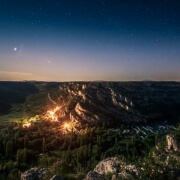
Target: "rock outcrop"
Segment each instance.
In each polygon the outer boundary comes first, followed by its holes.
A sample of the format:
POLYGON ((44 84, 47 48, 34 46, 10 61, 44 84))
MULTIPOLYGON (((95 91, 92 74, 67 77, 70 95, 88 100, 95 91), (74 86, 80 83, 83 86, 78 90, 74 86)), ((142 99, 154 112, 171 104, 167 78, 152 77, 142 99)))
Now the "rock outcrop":
POLYGON ((45 176, 47 174, 47 170, 43 168, 39 168, 35 167, 36 168, 32 168, 28 170, 21 174, 21 180, 42 180, 45 176))
POLYGON ((118 179, 121 178, 119 179, 128 180, 133 180, 133 177, 128 173, 126 171, 122 171, 122 172, 118 174, 118 179))
POLYGON ((94 171, 90 171, 86 176, 84 180, 108 180, 103 176, 105 175, 102 175, 94 171))
POLYGON ((178 109, 180 102, 180 83, 171 83, 153 82, 149 83, 139 82, 126 82, 128 83, 120 82, 66 82, 68 83, 62 82, 64 83, 56 83, 52 86, 54 89, 51 89, 47 82, 47 89, 42 82, 42 86, 39 82, 36 86, 47 91, 43 96, 32 96, 28 101, 30 106, 34 107, 34 109, 38 109, 42 105, 46 108, 46 104, 40 104, 36 102, 44 102, 44 99, 48 97, 47 106, 56 105, 62 107, 57 111, 58 119, 60 120, 70 116, 71 113, 77 121, 82 122, 89 123, 93 125, 106 121, 116 120, 125 124, 133 123, 134 124, 148 123, 164 120, 164 112, 170 107, 175 107, 169 113, 169 119, 174 116, 174 114, 180 115, 178 109), (56 86, 58 88, 54 88, 56 86))
POLYGON ((116 167, 115 167, 117 163, 117 158, 115 157, 111 157, 113 158, 108 158, 102 161, 95 167, 94 171, 102 175, 105 174, 110 173, 114 173, 112 174, 116 173, 117 169, 116 167))
POLYGON ((139 171, 135 165, 129 164, 128 164, 122 160, 116 157, 110 157, 112 158, 108 158, 100 162, 99 163, 94 169, 94 170, 89 172, 84 180, 92 180, 96 179, 101 180, 106 179, 105 175, 110 174, 108 173, 112 174, 112 180, 116 180, 120 178, 121 179, 132 179, 132 175, 130 174, 135 174, 133 175, 137 176, 139 175, 139 171))
POLYGON ((177 151, 178 150, 177 143, 173 136, 171 135, 166 135, 167 149, 168 150, 172 150, 177 151))

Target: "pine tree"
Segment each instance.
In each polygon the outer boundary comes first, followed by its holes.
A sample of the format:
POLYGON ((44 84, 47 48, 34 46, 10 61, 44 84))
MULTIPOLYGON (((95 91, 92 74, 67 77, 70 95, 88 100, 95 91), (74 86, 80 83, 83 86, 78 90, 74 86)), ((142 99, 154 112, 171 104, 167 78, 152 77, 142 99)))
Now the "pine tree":
POLYGON ((103 128, 104 130, 106 126, 106 122, 104 120, 103 124, 103 128))
POLYGON ((66 153, 66 161, 69 162, 71 161, 71 157, 70 148, 70 144, 68 147, 68 151, 66 153))
POLYGON ((43 136, 43 139, 42 150, 44 154, 46 149, 46 144, 45 139, 43 136))
POLYGON ((19 132, 16 132, 14 139, 15 139, 15 143, 17 143, 19 136, 19 132))
POLYGON ((130 144, 129 140, 126 144, 126 151, 129 158, 130 155, 130 144))
POLYGON ((91 146, 91 142, 88 146, 88 157, 91 157, 92 147, 91 146))
POLYGON ((13 145, 12 141, 8 141, 6 145, 6 157, 10 158, 12 156, 13 150, 13 145))
POLYGON ((19 149, 18 148, 17 155, 17 162, 22 162, 22 151, 19 149))
POLYGON ((27 148, 28 146, 28 142, 29 140, 27 134, 26 134, 24 138, 24 148, 27 148))
POLYGON ((159 138, 157 133, 155 136, 155 145, 157 145, 159 138))
POLYGON ((28 148, 24 148, 23 153, 23 162, 26 163, 27 163, 28 154, 27 149, 28 148))
POLYGON ((98 134, 97 137, 97 143, 99 147, 101 143, 101 138, 98 134))
POLYGON ((9 139, 10 139, 9 134, 6 134, 4 137, 4 143, 3 141, 4 147, 5 150, 6 148, 6 146, 9 139))

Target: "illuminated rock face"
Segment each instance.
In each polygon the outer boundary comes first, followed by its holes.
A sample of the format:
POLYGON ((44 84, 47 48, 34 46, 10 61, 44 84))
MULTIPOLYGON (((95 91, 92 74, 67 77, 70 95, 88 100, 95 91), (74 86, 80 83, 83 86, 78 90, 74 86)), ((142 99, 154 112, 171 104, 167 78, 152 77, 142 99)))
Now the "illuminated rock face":
POLYGON ((46 114, 47 118, 48 118, 53 121, 57 121, 58 119, 57 111, 61 110, 60 109, 60 107, 56 106, 58 107, 56 107, 52 110, 47 111, 47 116, 46 114))
POLYGON ((23 128, 27 128, 31 126, 31 123, 30 122, 28 123, 23 124, 23 128))
MULTIPOLYGON (((121 119, 121 121, 133 121, 135 115, 135 121, 140 121, 140 117, 135 114, 134 106, 131 106, 132 100, 120 94, 121 88, 118 89, 110 86, 108 83, 95 83, 89 82, 91 83, 84 82, 86 83, 62 83, 59 89, 59 98, 54 101, 58 104, 64 104, 61 110, 69 115, 72 120, 72 117, 79 121, 84 121, 90 123, 96 123, 106 121, 113 119, 121 119), (125 113, 130 111, 130 114, 125 113)), ((55 98, 50 98, 53 99, 55 98)))
MULTIPOLYGON (((68 83, 59 83, 59 87, 53 90, 47 92, 43 98, 43 100, 48 98, 47 104, 49 108, 51 104, 53 107, 58 106, 61 108, 59 110, 49 109, 49 113, 46 114, 50 120, 55 121, 68 118, 71 119, 75 119, 80 122, 85 122, 92 123, 92 125, 106 121, 118 120, 117 121, 129 124, 130 123, 154 122, 157 120, 164 120, 164 113, 169 105, 174 104, 180 104, 180 83, 174 83, 176 87, 173 89, 171 85, 172 83, 156 83, 132 82, 125 83, 117 82, 72 82, 68 83)), ((180 114, 177 110, 176 113, 180 114)))
POLYGON ((176 140, 174 139, 172 135, 168 135, 166 136, 167 148, 168 150, 172 150, 177 151, 178 149, 176 140))

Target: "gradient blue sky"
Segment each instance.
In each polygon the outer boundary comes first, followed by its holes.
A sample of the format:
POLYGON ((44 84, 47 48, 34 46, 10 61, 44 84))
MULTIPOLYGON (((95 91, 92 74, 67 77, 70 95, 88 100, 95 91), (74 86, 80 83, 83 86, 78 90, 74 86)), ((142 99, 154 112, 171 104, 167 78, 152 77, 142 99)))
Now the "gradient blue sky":
POLYGON ((136 0, 63 0, 0 0, 0 80, 33 80, 56 81, 98 80, 111 80, 116 81, 143 80, 147 79, 156 80, 180 80, 180 2, 177 0, 161 0, 157 1, 153 0, 136 0))

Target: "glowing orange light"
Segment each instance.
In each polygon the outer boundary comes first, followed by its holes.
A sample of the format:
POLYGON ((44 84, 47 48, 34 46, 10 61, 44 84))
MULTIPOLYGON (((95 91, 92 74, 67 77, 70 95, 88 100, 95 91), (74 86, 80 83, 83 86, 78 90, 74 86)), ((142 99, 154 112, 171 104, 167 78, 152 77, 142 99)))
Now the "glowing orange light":
POLYGON ((24 125, 23 123, 23 128, 27 128, 31 126, 31 123, 25 123, 24 125))
POLYGON ((64 126, 65 129, 67 129, 71 126, 67 123, 65 123, 64 126))
POLYGON ((60 108, 61 107, 57 107, 52 110, 47 111, 47 117, 54 121, 57 121, 58 119, 58 115, 57 117, 56 113, 60 108))
POLYGON ((62 127, 63 127, 64 134, 65 133, 66 133, 72 130, 72 128, 71 124, 67 123, 64 123, 62 127))
POLYGON ((52 111, 48 111, 48 113, 52 116, 53 116, 55 112, 52 111))

